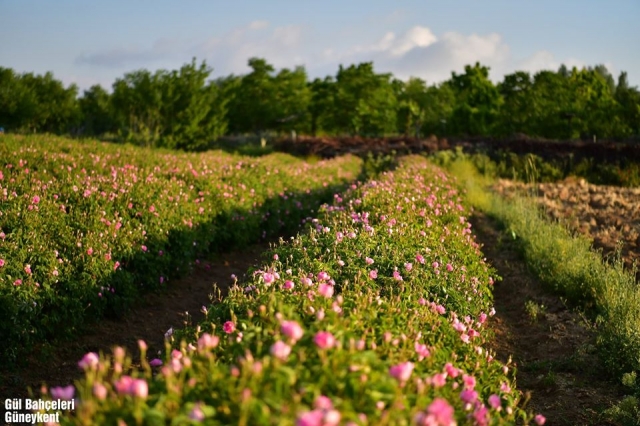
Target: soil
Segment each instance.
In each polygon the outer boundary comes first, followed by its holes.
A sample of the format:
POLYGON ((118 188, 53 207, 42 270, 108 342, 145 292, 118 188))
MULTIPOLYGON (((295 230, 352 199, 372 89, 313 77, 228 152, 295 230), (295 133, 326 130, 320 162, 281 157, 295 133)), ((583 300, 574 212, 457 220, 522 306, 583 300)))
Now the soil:
POLYGON ((592 239, 594 248, 602 250, 606 258, 615 254, 618 247, 626 267, 630 269, 634 263, 640 261, 640 188, 627 188, 611 186, 602 186, 589 184, 582 179, 573 179, 557 183, 546 183, 531 185, 501 179, 495 187, 499 193, 509 196, 522 191, 532 194, 551 219, 563 220, 574 231, 578 232, 592 239))
POLYGON ((190 276, 170 283, 166 292, 147 295, 142 304, 118 320, 103 320, 96 324, 91 330, 74 341, 57 344, 36 351, 23 365, 10 371, 0 371, 0 398, 23 398, 29 396, 28 387, 37 394, 43 382, 51 386, 66 385, 80 378, 82 374, 76 363, 88 352, 98 352, 111 353, 113 347, 117 345, 126 348, 128 353, 133 354, 134 363, 139 357, 138 340, 141 339, 148 343, 148 358, 151 359, 160 351, 164 352, 164 334, 170 328, 181 328, 188 322, 196 323, 203 318, 201 307, 210 303, 214 282, 224 295, 233 281, 230 275, 235 274, 240 280, 251 266, 257 266, 261 255, 270 246, 266 243, 252 246, 244 250, 220 254, 209 262, 205 262, 195 265, 190 276))
POLYGON ((526 408, 547 418, 546 425, 608 425, 599 414, 621 399, 619 386, 610 380, 605 372, 598 368, 599 363, 595 350, 595 332, 579 312, 569 309, 560 298, 549 293, 527 268, 512 240, 497 230, 497 224, 487 217, 476 212, 471 220, 478 241, 482 246, 483 253, 502 278, 494 287, 494 299, 496 314, 489 323, 496 336, 490 344, 499 360, 506 362, 510 356, 516 365, 517 388, 529 398, 526 408))
MULTIPOLYGON (((401 136, 387 137, 329 136, 318 137, 308 136, 299 136, 295 138, 280 138, 271 142, 276 150, 303 156, 314 155, 329 158, 348 153, 359 155, 370 153, 390 154, 394 152, 399 154, 414 153, 432 153, 436 151, 461 148, 466 153, 513 153, 519 155, 534 154, 546 160, 555 160, 568 164, 586 159, 590 159, 600 164, 616 164, 640 161, 640 145, 637 139, 616 142, 599 139, 596 144, 592 140, 574 140, 556 141, 534 138, 521 134, 515 134, 506 138, 494 138, 482 136, 468 137, 439 138, 433 135, 426 137, 401 136)), ((229 140, 234 146, 240 141, 229 140)))

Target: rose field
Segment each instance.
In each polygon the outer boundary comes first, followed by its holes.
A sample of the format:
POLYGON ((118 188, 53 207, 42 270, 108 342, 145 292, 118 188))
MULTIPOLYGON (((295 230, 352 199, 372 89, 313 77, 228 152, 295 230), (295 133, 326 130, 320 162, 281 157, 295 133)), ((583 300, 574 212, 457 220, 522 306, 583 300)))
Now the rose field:
MULTIPOLYGON (((64 421, 83 424, 114 423, 120 418, 128 423, 160 423, 204 420, 212 424, 402 424, 412 420, 418 424, 510 423, 531 418, 517 407, 520 397, 515 390, 510 367, 495 360, 484 344, 491 334, 484 329, 488 316, 492 314, 491 289, 493 271, 481 258, 466 218, 467 211, 456 187, 445 174, 418 157, 403 159, 398 170, 334 196, 334 203, 324 207, 310 231, 272 248, 271 261, 253 273, 252 279, 235 287, 221 303, 208 306, 206 320, 196 327, 174 332, 166 338, 175 345, 164 357, 145 360, 145 343, 141 341, 142 371, 129 372, 130 359, 120 347, 108 358, 89 352, 80 363, 86 374, 74 391, 81 403, 75 416, 64 421)), ((74 388, 57 387, 49 391, 54 398, 73 396, 74 388)))
POLYGON ((361 160, 355 157, 345 157, 312 165, 283 154, 275 154, 259 158, 242 157, 216 152, 199 155, 126 148, 94 142, 78 143, 63 138, 4 136, 0 146, 0 339, 5 343, 0 351, 5 359, 14 360, 34 345, 56 337, 73 336, 78 328, 105 315, 117 316, 144 292, 162 287, 168 280, 187 272, 190 266, 208 253, 243 245, 287 231, 294 232, 300 224, 321 202, 330 200, 334 193, 356 178, 361 171, 361 160))
MULTIPOLYGON (((75 410, 61 413, 61 424, 367 425, 636 424, 638 410, 636 378, 640 300, 634 275, 620 263, 606 263, 588 241, 538 212, 533 201, 491 191, 496 181, 479 173, 461 152, 433 156, 359 157, 349 155, 323 160, 273 153, 252 157, 219 151, 190 154, 46 136, 4 136, 0 145, 0 329, 6 368, 32 368, 25 358, 37 352, 42 358, 77 340, 83 353, 70 361, 75 372, 52 376, 42 371, 41 382, 27 382, 31 395, 53 400, 75 400, 75 410), (128 315, 143 315, 139 307, 144 301, 186 297, 197 274, 218 277, 205 283, 197 317, 150 335, 123 328, 115 336, 105 334, 105 345, 82 344, 85 335, 108 320, 129 324, 128 315), (225 264, 211 260, 223 253, 250 254, 259 242, 266 248, 260 263, 241 263, 247 274, 220 278, 225 264)), ((51 355, 51 369, 60 361, 51 355)), ((585 187, 597 195, 600 187, 585 187)))
POLYGON ((224 153, 176 154, 59 139, 14 137, 3 140, 1 278, 6 356, 19 356, 33 346, 83 332, 82 324, 121 314, 149 292, 157 290, 211 252, 296 230, 305 221, 307 230, 272 247, 266 263, 229 290, 229 294, 216 304, 203 300, 204 320, 199 324, 166 332, 166 356, 147 355, 147 342, 139 341, 140 361, 119 346, 109 355, 88 352, 79 363, 85 377, 73 384, 39 389, 44 397, 77 399, 78 405, 62 422, 84 424, 179 424, 203 421, 210 424, 504 424, 533 421, 533 415, 522 409, 522 394, 515 389, 513 364, 499 362, 486 344, 493 334, 486 324, 493 311, 491 290, 496 272, 483 260, 467 219, 469 211, 456 183, 422 157, 403 157, 396 169, 362 182, 363 162, 354 156, 311 164, 280 153, 254 159, 224 153))

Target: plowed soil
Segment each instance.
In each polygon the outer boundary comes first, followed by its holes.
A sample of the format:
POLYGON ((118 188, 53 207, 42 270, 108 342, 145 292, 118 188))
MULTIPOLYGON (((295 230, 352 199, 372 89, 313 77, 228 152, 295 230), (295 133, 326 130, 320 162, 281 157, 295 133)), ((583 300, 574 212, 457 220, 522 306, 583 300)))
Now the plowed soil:
POLYGON ((501 179, 494 188, 502 194, 508 196, 524 192, 533 195, 551 218, 561 220, 567 224, 571 229, 591 238, 595 248, 602 249, 605 256, 614 254, 619 245, 625 265, 629 268, 640 259, 640 188, 626 188, 610 186, 601 186, 590 184, 583 180, 570 180, 558 183, 525 184, 501 179))

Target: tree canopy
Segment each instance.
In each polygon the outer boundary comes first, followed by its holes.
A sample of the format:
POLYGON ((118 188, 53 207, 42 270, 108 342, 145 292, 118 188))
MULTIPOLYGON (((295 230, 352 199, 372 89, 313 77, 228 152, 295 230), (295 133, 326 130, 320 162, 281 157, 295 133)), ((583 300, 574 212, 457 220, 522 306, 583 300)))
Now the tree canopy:
POLYGON ((604 65, 569 70, 564 64, 557 71, 545 70, 532 74, 521 70, 507 75, 495 85, 489 77, 489 68, 478 63, 465 66, 463 73, 453 72, 448 80, 435 85, 415 77, 402 82, 388 73, 377 73, 372 62, 341 66, 335 75, 310 80, 303 66, 277 70, 265 58, 248 59, 249 73, 210 80, 212 70, 204 61, 198 65, 195 58, 177 70, 138 70, 127 73, 113 83, 110 93, 100 86, 92 86, 79 97, 76 85, 66 87, 51 74, 37 75, 30 73, 19 74, 8 68, 0 68, 0 125, 12 132, 30 133, 35 132, 68 133, 91 136, 111 135, 112 139, 127 141, 143 145, 192 150, 204 149, 215 139, 228 134, 287 134, 293 131, 301 134, 382 136, 395 134, 453 136, 506 136, 518 133, 553 139, 584 138, 625 138, 640 135, 640 91, 629 85, 627 73, 622 71, 616 80, 604 65))

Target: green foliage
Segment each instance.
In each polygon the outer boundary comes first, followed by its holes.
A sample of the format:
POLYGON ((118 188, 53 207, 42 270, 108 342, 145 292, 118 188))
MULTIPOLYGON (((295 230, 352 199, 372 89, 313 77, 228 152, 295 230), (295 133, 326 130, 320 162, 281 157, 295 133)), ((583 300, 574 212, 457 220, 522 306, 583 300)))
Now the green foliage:
POLYGON ((196 152, 210 147, 210 142, 224 135, 292 135, 296 134, 381 136, 392 134, 454 136, 508 136, 518 133, 553 139, 629 138, 640 136, 640 93, 637 88, 629 86, 626 73, 622 72, 616 82, 604 65, 570 70, 563 64, 558 71, 544 70, 533 75, 520 71, 507 75, 495 86, 489 78, 489 68, 478 63, 465 66, 463 74, 453 73, 450 79, 438 85, 430 85, 417 77, 402 81, 387 74, 376 73, 372 62, 339 67, 336 75, 309 81, 304 67, 276 70, 266 59, 254 57, 247 61, 251 72, 238 76, 232 75, 212 81, 208 80, 212 70, 204 63, 197 65, 195 59, 178 70, 133 71, 116 80, 111 95, 98 86, 91 87, 77 100, 75 85, 66 88, 49 73, 43 76, 19 75, 10 69, 0 67, 0 124, 12 132, 35 132, 72 133, 87 136, 119 135, 119 139, 145 146, 174 148, 196 152))
POLYGON ((77 383, 78 407, 75 415, 65 415, 60 424, 113 423, 118 419, 130 423, 186 424, 200 420, 208 424, 306 424, 305 416, 319 416, 312 424, 407 424, 418 416, 434 418, 438 405, 438 424, 531 424, 532 416, 520 407, 521 395, 514 387, 512 365, 500 363, 486 346, 492 335, 485 322, 491 311, 491 268, 487 266, 470 233, 458 190, 444 173, 419 157, 403 158, 398 169, 335 196, 334 204, 325 206, 311 222, 307 232, 277 246, 269 252, 269 261, 220 301, 208 307, 205 319, 197 326, 172 333, 161 366, 151 367, 142 344, 141 369, 128 373, 131 362, 120 349, 99 360, 91 354, 85 357, 85 377, 77 383), (126 374, 135 376, 137 388, 122 386, 131 380, 126 374), (437 208, 431 205, 435 198, 443 204, 437 208), (330 333, 331 339, 322 339, 322 333, 330 333))
POLYGON ((532 300, 527 300, 525 303, 525 310, 527 314, 532 322, 537 322, 539 316, 544 315, 546 310, 545 306, 536 302, 532 300))
POLYGON ((35 75, 31 73, 17 74, 11 69, 0 67, 0 114, 1 126, 5 126, 13 132, 33 133, 39 132, 65 133, 72 130, 78 123, 80 116, 80 112, 76 101, 77 87, 73 84, 67 88, 49 72, 44 75, 35 75))
POLYGON ((79 328, 106 315, 117 316, 126 310, 136 298, 148 291, 163 288, 167 280, 185 274, 196 259, 214 251, 256 242, 284 231, 294 232, 305 218, 361 173, 362 161, 355 157, 345 157, 310 165, 285 154, 273 154, 255 159, 214 151, 204 154, 176 154, 166 150, 153 151, 128 146, 101 144, 90 141, 79 143, 62 138, 4 135, 0 149, 0 259, 0 337, 5 344, 0 352, 6 361, 13 362, 37 343, 59 337, 73 337, 79 328))
POLYGON ((620 402, 613 407, 612 407, 604 411, 604 417, 610 421, 623 426, 636 426, 640 424, 640 402, 638 398, 634 396, 627 396, 620 402))
POLYGON ((309 131, 309 111, 312 94, 308 85, 306 72, 303 67, 298 67, 293 70, 283 69, 276 74, 273 66, 267 63, 265 59, 251 58, 248 65, 253 70, 246 75, 236 80, 233 85, 229 85, 229 107, 228 118, 230 125, 230 130, 235 133, 254 133, 261 134, 266 131, 289 132, 293 131, 302 132, 309 131))
POLYGON ((405 83, 399 82, 400 89, 398 96, 399 105, 398 112, 398 129, 402 131, 406 135, 420 135, 420 131, 426 119, 426 107, 428 102, 427 87, 426 82, 418 78, 411 78, 405 83))
POLYGON ((162 106, 162 114, 165 130, 163 134, 162 146, 181 149, 188 151, 202 150, 208 147, 209 143, 226 133, 227 124, 226 117, 226 99, 220 95, 218 87, 214 84, 207 84, 207 79, 212 70, 206 67, 204 62, 197 69, 195 60, 189 65, 183 66, 179 72, 173 71, 166 78, 162 85, 163 95, 162 106))
MULTIPOLYGON (((507 127, 507 129, 543 137, 557 139, 601 137, 624 137, 632 134, 633 114, 624 117, 622 104, 615 98, 616 91, 612 78, 604 66, 600 65, 594 69, 590 68, 566 70, 556 73, 549 71, 539 71, 534 77, 533 85, 526 90, 528 94, 524 97, 528 102, 529 107, 527 111, 530 119, 519 128, 515 126, 507 127)), ((506 102, 515 109, 508 111, 520 119, 524 113, 511 101, 506 102)), ((634 107, 627 105, 627 111, 634 111, 634 107)), ((632 93, 621 89, 620 96, 625 97, 622 93, 632 93)), ((629 99, 631 104, 638 101, 629 99)), ((512 120, 507 124, 513 124, 512 120)))
POLYGON ((333 110, 333 106, 335 103, 335 83, 333 77, 327 77, 324 79, 317 78, 312 82, 308 84, 311 92, 311 97, 309 106, 310 122, 310 132, 314 137, 319 133, 326 133, 333 132, 335 128, 333 110))
POLYGON ((614 96, 617 103, 617 109, 616 114, 612 119, 618 119, 622 124, 621 136, 636 135, 640 135, 640 91, 636 88, 629 87, 626 72, 621 72, 619 77, 614 96))
POLYGON ((452 117, 456 101, 456 96, 450 84, 444 83, 437 86, 430 86, 427 90, 427 94, 425 108, 425 123, 423 130, 425 134, 436 134, 441 136, 445 136, 451 133, 451 125, 452 117))
POLYGON ((206 149, 211 142, 224 134, 227 128, 226 109, 227 100, 220 96, 220 90, 216 84, 206 82, 212 70, 203 62, 198 68, 194 59, 191 64, 184 65, 179 71, 168 72, 162 69, 153 74, 145 70, 141 70, 129 73, 114 83, 113 88, 112 103, 116 121, 123 137, 127 140, 141 145, 163 147, 192 151, 206 149))
POLYGON ((503 101, 499 91, 489 79, 489 68, 477 63, 473 66, 465 65, 465 73, 459 75, 454 72, 448 83, 456 95, 456 101, 451 120, 452 132, 456 134, 469 135, 489 135, 494 133, 499 111, 503 101))
POLYGON ((112 97, 113 109, 121 136, 127 141, 147 146, 155 146, 162 132, 161 111, 160 113, 161 103, 160 79, 167 75, 165 71, 159 71, 153 74, 147 70, 140 70, 125 74, 123 78, 117 79, 113 86, 113 93, 112 97))
POLYGON ((396 132, 396 115, 397 101, 390 74, 375 74, 373 67, 373 63, 369 62, 350 66, 346 68, 341 65, 336 76, 334 105, 332 109, 335 132, 373 136, 378 136, 396 132))
POLYGON ((635 379, 635 372, 640 370, 640 333, 640 291, 635 278, 635 270, 627 271, 619 258, 612 264, 604 261, 600 253, 592 249, 590 241, 581 236, 575 236, 560 223, 549 221, 529 198, 504 199, 487 190, 487 178, 474 173, 473 164, 460 153, 455 160, 448 163, 448 167, 458 178, 463 178, 468 190, 467 197, 474 206, 499 220, 507 231, 517 236, 520 249, 529 268, 547 285, 572 303, 583 306, 594 318, 598 330, 597 347, 604 366, 615 376, 623 378, 625 385, 634 387, 635 396, 628 398, 607 412, 609 416, 624 420, 623 424, 636 424, 640 410, 637 403, 640 390, 635 379))
POLYGON ((389 154, 375 154, 368 152, 363 165, 363 178, 368 180, 377 178, 384 172, 395 169, 397 163, 396 153, 392 152, 389 154))
POLYGON ((592 69, 573 70, 569 80, 569 85, 573 98, 570 104, 570 110, 578 112, 572 123, 572 133, 580 136, 603 135, 619 133, 619 123, 615 116, 615 103, 614 94, 606 79, 602 74, 602 65, 599 72, 592 69))
POLYGON ((511 135, 519 132, 527 134, 532 134, 533 128, 531 124, 531 116, 532 110, 530 105, 532 94, 533 84, 530 74, 526 72, 519 71, 512 74, 506 75, 503 81, 498 85, 498 89, 504 100, 500 117, 500 122, 499 133, 503 135, 511 135))
POLYGON ((309 121, 308 113, 311 100, 311 91, 307 81, 307 75, 304 67, 298 67, 292 71, 287 69, 283 69, 275 76, 274 83, 276 90, 274 102, 271 106, 274 112, 275 119, 271 126, 275 130, 279 132, 289 132, 294 131, 302 133, 309 133, 309 121))
POLYGON ((455 151, 441 151, 434 154, 432 158, 440 165, 448 165, 458 160, 466 159, 472 163, 481 175, 493 178, 513 179, 529 183, 534 182, 556 182, 571 177, 580 177, 593 184, 632 187, 640 187, 640 166, 634 163, 621 161, 617 163, 606 164, 592 159, 583 159, 576 162, 571 155, 563 159, 547 160, 534 154, 519 155, 513 152, 497 151, 487 154, 480 152, 466 155, 460 148, 455 151))
POLYGON ((273 74, 274 68, 263 59, 251 58, 248 64, 252 71, 240 79, 233 92, 233 96, 230 100, 228 117, 231 124, 230 130, 234 132, 261 132, 268 129, 274 120, 275 115, 272 105, 276 93, 273 74))
POLYGON ((534 75, 534 81, 529 100, 531 112, 531 127, 536 132, 531 135, 552 138, 572 138, 577 136, 572 127, 572 121, 577 111, 572 111, 570 105, 570 99, 571 95, 568 82, 570 77, 559 73, 555 73, 551 71, 540 71, 534 75))
POLYGON ((83 133, 94 135, 103 135, 108 132, 114 132, 118 130, 113 120, 113 114, 110 95, 105 89, 98 85, 94 85, 89 90, 85 90, 83 95, 79 100, 79 107, 81 111, 82 119, 83 133))

